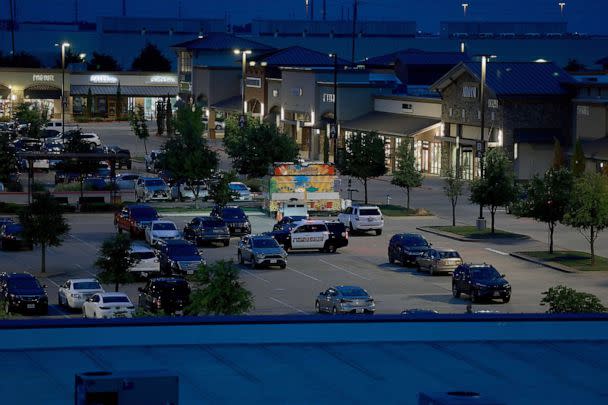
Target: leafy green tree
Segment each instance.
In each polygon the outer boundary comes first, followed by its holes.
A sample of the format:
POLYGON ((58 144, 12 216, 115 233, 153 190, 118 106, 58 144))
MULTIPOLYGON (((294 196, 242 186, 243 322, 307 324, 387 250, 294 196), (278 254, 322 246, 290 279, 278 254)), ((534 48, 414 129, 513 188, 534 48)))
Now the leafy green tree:
POLYGON ((9 133, 0 132, 0 181, 6 185, 11 182, 11 174, 18 173, 18 161, 13 149, 9 146, 11 142, 9 133))
POLYGON ((367 183, 369 179, 384 175, 387 171, 385 164, 385 157, 384 142, 375 131, 368 134, 354 133, 346 139, 346 147, 341 158, 337 160, 337 167, 340 171, 342 175, 346 175, 354 177, 360 180, 364 186, 365 203, 368 204, 368 194, 367 183))
POLYGON ((98 275, 99 280, 104 283, 115 285, 115 291, 118 292, 120 285, 132 282, 134 281, 134 276, 129 270, 139 262, 138 258, 131 254, 131 239, 127 236, 122 234, 118 234, 105 240, 102 245, 95 264, 101 271, 98 275))
POLYGON ((565 66, 565 70, 569 72, 576 72, 581 71, 585 69, 585 65, 580 63, 577 59, 573 58, 571 58, 570 60, 569 58, 567 65, 565 66))
POLYGON ((276 126, 266 123, 261 123, 253 118, 248 119, 244 128, 240 128, 236 117, 228 117, 225 122, 226 127, 223 141, 227 155, 232 159, 232 166, 238 173, 253 177, 262 177, 268 174, 269 167, 275 162, 282 161, 294 161, 299 153, 298 145, 292 138, 279 131, 276 126))
POLYGON ((195 289, 191 294, 191 303, 187 310, 191 315, 237 315, 245 313, 253 308, 253 294, 243 286, 239 280, 239 269, 234 265, 232 261, 226 261, 222 260, 210 265, 200 267, 194 276, 195 283, 199 284, 200 288, 195 289))
POLYGON ((229 188, 229 183, 236 180, 236 176, 231 172, 226 173, 220 173, 219 179, 211 182, 209 190, 209 199, 213 200, 219 207, 224 207, 232 201, 238 196, 238 193, 234 191, 229 188))
POLYGON ((446 170, 444 175, 445 177, 443 189, 445 194, 449 199, 451 204, 452 210, 452 226, 456 226, 456 208, 458 201, 459 197, 463 194, 464 190, 465 182, 462 177, 462 170, 458 167, 454 170, 446 170))
POLYGON ((503 207, 514 201, 517 197, 518 192, 511 164, 502 148, 492 148, 485 154, 485 168, 484 177, 473 180, 471 184, 471 189, 470 202, 489 207, 491 215, 491 232, 495 233, 495 214, 498 207, 503 207))
MULTIPOLYGON (((96 159, 77 158, 73 158, 62 161, 58 166, 58 167, 66 172, 79 173, 80 191, 80 196, 83 197, 84 188, 83 186, 85 178, 90 174, 96 172, 99 167, 99 163, 96 159)), ((68 153, 89 154, 93 155, 95 151, 94 145, 85 141, 78 137, 72 137, 65 145, 64 151, 68 153)))
POLYGON ((70 227, 63 215, 64 211, 62 207, 57 203, 56 199, 47 192, 34 194, 32 203, 21 211, 19 215, 20 222, 23 226, 25 239, 35 245, 40 245, 41 249, 41 272, 46 273, 46 250, 47 246, 60 246, 63 242, 63 237, 69 232, 70 227))
POLYGON ((549 309, 546 313, 599 313, 606 312, 607 308, 603 306, 599 298, 595 295, 583 292, 579 292, 571 288, 559 284, 558 286, 549 288, 549 290, 542 293, 544 296, 541 301, 541 305, 549 305, 549 309))
POLYGON ((157 136, 162 136, 165 130, 165 117, 166 113, 164 99, 158 99, 156 105, 156 114, 157 132, 157 136))
POLYGON ((39 68, 43 67, 42 62, 36 57, 26 52, 17 52, 13 55, 3 56, 0 52, 0 66, 5 67, 35 68, 39 68))
POLYGON ((416 169, 416 163, 413 149, 413 145, 411 142, 403 141, 397 150, 396 157, 396 161, 397 167, 393 174, 392 184, 402 188, 405 188, 407 193, 407 209, 410 210, 410 192, 411 188, 420 187, 422 184, 423 177, 421 172, 416 169))
POLYGON ((571 169, 574 176, 578 178, 584 175, 585 171, 585 157, 584 153, 580 139, 576 140, 574 152, 571 158, 571 169))
POLYGON ((527 198, 516 203, 516 215, 524 217, 531 217, 538 221, 547 223, 549 231, 550 242, 549 247, 549 253, 554 253, 554 231, 557 223, 563 221, 564 217, 568 210, 570 203, 573 184, 573 180, 571 172, 566 168, 556 169, 552 168, 545 173, 543 179, 535 175, 526 188, 527 198))
POLYGON ((149 132, 145 115, 144 105, 137 105, 137 107, 134 111, 132 108, 129 114, 129 122, 132 129, 136 137, 144 142, 144 146, 146 155, 148 154, 147 149, 147 142, 146 142, 149 137, 149 132))
POLYGON ((16 107, 15 118, 20 121, 28 124, 27 135, 28 137, 39 138, 41 134, 42 129, 48 121, 48 114, 46 110, 42 110, 35 104, 25 103, 21 103, 16 107))
MULTIPOLYGON (((166 126, 167 134, 168 136, 172 136, 174 131, 173 130, 173 115, 171 102, 169 96, 167 96, 166 107, 165 117, 166 119, 166 126)), ((203 128, 201 124, 201 129, 203 128)), ((202 133, 201 131, 201 135, 202 137, 202 133)))
POLYGON ((98 71, 107 72, 118 71, 122 70, 120 66, 116 60, 111 56, 103 53, 93 52, 90 60, 87 64, 87 71, 98 71))
POLYGON ((202 110, 198 107, 193 110, 186 106, 178 110, 174 122, 177 133, 166 141, 163 147, 163 164, 180 183, 185 182, 193 191, 196 207, 198 203, 198 197, 200 193, 200 181, 208 179, 217 167, 219 160, 217 153, 209 148, 203 136, 202 110))
POLYGON ((171 71, 171 63, 162 53, 156 45, 149 43, 147 43, 138 56, 134 60, 132 64, 132 70, 137 71, 162 72, 167 72, 171 71))
MULTIPOLYGON (((83 63, 83 59, 79 56, 81 53, 80 51, 74 50, 70 47, 65 49, 64 62, 67 70, 69 66, 71 64, 83 63)), ((56 58, 54 68, 58 69, 62 69, 62 61, 60 55, 56 58)))
POLYGON ((597 173, 585 173, 582 178, 576 180, 570 198, 570 204, 563 221, 567 225, 577 228, 589 243, 592 259, 592 265, 595 265, 595 243, 601 231, 608 227, 608 178, 597 173))
POLYGON ((563 150, 560 143, 559 139, 555 138, 554 145, 554 152, 552 168, 555 169, 559 169, 565 166, 565 159, 563 150))

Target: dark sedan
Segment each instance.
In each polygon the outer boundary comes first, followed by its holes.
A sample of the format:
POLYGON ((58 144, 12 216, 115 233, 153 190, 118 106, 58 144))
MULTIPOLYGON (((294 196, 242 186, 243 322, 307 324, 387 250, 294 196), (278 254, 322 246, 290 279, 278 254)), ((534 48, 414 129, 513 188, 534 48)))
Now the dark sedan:
POLYGON ((420 234, 408 233, 401 234, 397 234, 392 237, 389 243, 388 252, 388 259, 391 264, 398 260, 403 265, 415 265, 418 257, 430 249, 431 244, 420 234))
POLYGON ((148 280, 146 286, 138 288, 139 294, 139 307, 144 310, 156 313, 160 313, 182 315, 185 308, 190 304, 190 294, 191 290, 189 284, 185 279, 177 277, 161 277, 148 280))
POLYGON ((0 250, 17 249, 26 248, 32 251, 33 247, 33 244, 25 239, 23 232, 23 226, 20 224, 11 223, 7 223, 0 228, 0 250))
POLYGON ((196 242, 198 244, 205 242, 221 242, 224 246, 228 246, 230 242, 230 233, 226 223, 221 218, 213 217, 206 217, 202 216, 193 218, 190 223, 186 224, 183 234, 185 239, 196 242))
POLYGON ((511 292, 511 287, 507 280, 492 265, 485 264, 462 264, 453 272, 452 285, 452 293, 455 298, 459 298, 462 293, 468 294, 471 298, 471 302, 477 302, 483 299, 501 299, 505 303, 510 302, 511 292))

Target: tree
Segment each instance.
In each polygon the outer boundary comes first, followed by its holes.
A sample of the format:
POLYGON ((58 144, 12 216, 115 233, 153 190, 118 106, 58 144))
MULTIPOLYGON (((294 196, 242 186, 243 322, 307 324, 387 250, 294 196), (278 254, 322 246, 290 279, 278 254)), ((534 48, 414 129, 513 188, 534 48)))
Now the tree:
POLYGON ((549 253, 553 254, 554 250, 554 231, 557 223, 563 221, 565 215, 568 209, 570 203, 573 184, 573 180, 571 172, 566 168, 557 169, 551 168, 545 173, 543 179, 535 175, 526 188, 527 199, 518 202, 515 210, 518 216, 527 217, 531 217, 538 221, 547 223, 549 231, 549 253))
POLYGON ((149 133, 147 123, 145 116, 145 111, 143 105, 137 105, 135 110, 131 109, 129 113, 129 122, 132 129, 136 137, 144 142, 144 146, 146 155, 147 155, 147 144, 146 142, 149 137, 149 133))
POLYGON ((11 178, 13 174, 18 172, 18 161, 14 150, 11 146, 11 142, 10 135, 4 132, 0 132, 0 181, 6 185, 11 182, 11 178))
POLYGON ((559 169, 565 166, 565 159, 563 150, 560 143, 559 139, 555 138, 554 143, 554 152, 552 168, 555 169, 559 169))
POLYGON ((27 133, 27 137, 39 138, 41 134, 42 129, 48 121, 48 114, 46 110, 41 110, 37 104, 21 103, 16 106, 15 118, 20 121, 28 124, 27 133))
MULTIPOLYGON (((80 52, 74 50, 73 51, 71 47, 67 47, 64 54, 64 61, 66 70, 70 64, 77 63, 83 63, 83 58, 80 57, 80 52)), ((54 67, 58 69, 62 69, 62 63, 61 56, 59 56, 55 61, 54 67)))
MULTIPOLYGON (((83 184, 84 186, 84 180, 87 176, 89 174, 96 172, 99 167, 99 163, 96 159, 73 158, 62 161, 58 167, 67 172, 79 173, 80 191, 80 195, 82 198, 84 194, 83 184)), ((95 153, 94 145, 85 141, 79 137, 75 136, 70 138, 68 142, 65 145, 64 151, 68 153, 91 154, 95 153)))
POLYGON ((549 305, 549 309, 546 313, 599 313, 606 312, 607 308, 603 306, 600 300, 597 296, 583 292, 579 292, 571 288, 559 284, 558 286, 549 288, 549 290, 541 293, 546 296, 542 298, 541 305, 549 305))
POLYGON ((120 83, 118 83, 116 93, 116 116, 119 120, 122 115, 122 101, 121 96, 122 98, 121 91, 121 87, 120 83))
POLYGON ((391 183, 399 187, 407 189, 407 209, 410 210, 410 189, 416 187, 420 187, 422 184, 423 177, 421 172, 416 169, 416 163, 412 143, 407 141, 403 141, 397 150, 396 158, 397 168, 394 172, 391 183))
POLYGON ((582 146, 580 139, 576 140, 574 152, 571 159, 571 166, 572 174, 577 178, 582 176, 585 172, 585 165, 586 165, 584 152, 582 146))
POLYGON ((223 207, 232 201, 239 194, 229 188, 229 183, 236 180, 236 176, 231 172, 227 173, 220 173, 219 179, 212 181, 209 190, 209 199, 213 200, 218 207, 223 207))
POLYGON ((444 175, 445 177, 443 189, 445 194, 450 200, 451 205, 452 209, 452 226, 456 226, 456 206, 458 202, 459 197, 463 194, 465 182, 462 178, 462 171, 458 166, 454 171, 450 170, 446 170, 444 175))
POLYGON ((275 125, 266 123, 261 123, 257 120, 251 118, 247 120, 244 128, 240 128, 236 117, 228 117, 223 141, 227 155, 232 159, 232 166, 238 173, 253 177, 262 177, 268 174, 269 168, 274 162, 283 161, 295 161, 299 153, 298 145, 293 138, 279 131, 275 125))
POLYGON ((201 286, 191 293, 191 303, 187 309, 190 314, 195 315, 203 314, 206 315, 237 315, 245 313, 253 308, 253 294, 243 286, 239 280, 239 271, 232 261, 225 261, 223 260, 207 266, 201 266, 195 274, 193 279, 201 286))
POLYGON ((157 132, 157 136, 162 136, 164 132, 165 128, 165 113, 166 113, 164 100, 162 99, 158 99, 156 105, 156 114, 157 132))
POLYGON ((0 53, 0 66, 5 67, 35 68, 41 68, 42 66, 40 59, 26 52, 17 52, 11 56, 10 55, 4 56, 0 53))
POLYGON ((608 225, 608 178, 597 173, 585 173, 583 177, 575 181, 572 193, 570 195, 570 205, 564 217, 564 223, 573 227, 577 228, 580 232, 590 244, 591 258, 591 264, 595 265, 595 253, 594 246, 600 232, 604 230, 608 225))
POLYGON ((47 246, 60 246, 63 242, 63 236, 69 232, 70 227, 63 215, 63 209, 49 192, 34 194, 32 203, 21 211, 19 215, 20 222, 23 226, 25 239, 35 245, 40 245, 41 249, 41 272, 46 273, 46 250, 47 246))
POLYGON ((90 118, 93 114, 94 109, 93 108, 93 104, 94 102, 91 88, 89 87, 88 89, 86 101, 86 113, 88 118, 90 118))
POLYGON ((498 207, 503 207, 514 201, 518 194, 511 163, 502 148, 492 148, 485 154, 485 170, 483 178, 479 178, 472 181, 471 186, 470 202, 489 207, 491 215, 491 232, 495 233, 495 214, 498 207))
POLYGON ((178 183, 185 182, 193 191, 196 207, 198 203, 198 198, 200 191, 200 181, 209 178, 216 168, 219 162, 218 154, 209 148, 206 141, 203 137, 202 109, 198 108, 193 109, 188 106, 178 109, 174 123, 177 131, 163 146, 163 164, 172 174, 178 183))
POLYGON ((102 244, 95 266, 102 270, 98 275, 99 280, 104 283, 115 285, 115 291, 118 292, 120 285, 134 281, 134 276, 129 270, 140 261, 138 258, 131 254, 131 241, 128 236, 122 234, 118 234, 106 240, 102 244))
POLYGON ((569 72, 576 72, 580 71, 585 70, 585 65, 580 63, 577 59, 573 58, 571 58, 570 60, 569 58, 567 65, 565 66, 565 70, 569 72))
POLYGON ((93 51, 91 60, 87 64, 87 71, 102 71, 107 72, 114 71, 118 71, 122 70, 120 66, 116 60, 111 56, 106 54, 94 52, 93 51))
POLYGON ((149 43, 147 43, 138 56, 133 61, 131 69, 135 71, 167 72, 171 71, 171 62, 164 56, 156 45, 149 43))
MULTIPOLYGON (((167 96, 166 107, 166 111, 165 115, 166 121, 166 127, 167 135, 169 136, 173 135, 173 117, 171 101, 169 96, 167 96)), ((202 129, 202 124, 201 126, 201 131, 202 129)), ((201 133, 200 137, 201 135, 202 137, 202 131, 201 133)), ((201 116, 202 118, 202 114, 201 112, 201 116)))
POLYGON ((386 174, 384 142, 375 131, 368 134, 354 133, 346 139, 346 146, 342 158, 337 160, 337 166, 342 175, 348 175, 358 179, 364 184, 365 203, 368 204, 368 196, 367 183, 370 178, 381 176, 386 174))

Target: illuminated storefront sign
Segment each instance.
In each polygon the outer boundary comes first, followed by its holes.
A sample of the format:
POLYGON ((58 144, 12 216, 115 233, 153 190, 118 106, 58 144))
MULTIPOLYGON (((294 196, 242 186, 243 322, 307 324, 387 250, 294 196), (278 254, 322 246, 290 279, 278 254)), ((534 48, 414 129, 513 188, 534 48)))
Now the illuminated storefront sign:
POLYGON ((177 84, 177 79, 175 76, 159 75, 154 75, 156 76, 151 76, 147 81, 147 83, 160 84, 177 84))
POLYGON ((91 75, 89 80, 91 83, 104 84, 113 84, 118 83, 118 78, 114 76, 102 74, 97 74, 95 75, 91 75))
POLYGON ((54 74, 43 74, 37 73, 39 74, 33 74, 32 79, 35 82, 53 82, 55 81, 54 74))

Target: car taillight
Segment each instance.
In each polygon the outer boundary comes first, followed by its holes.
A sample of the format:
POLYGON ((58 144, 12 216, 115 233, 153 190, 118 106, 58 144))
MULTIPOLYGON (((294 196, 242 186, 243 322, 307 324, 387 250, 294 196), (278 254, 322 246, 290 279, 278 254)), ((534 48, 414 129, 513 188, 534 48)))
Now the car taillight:
POLYGON ((342 237, 346 238, 348 237, 348 233, 346 232, 342 232, 341 235, 342 237))

